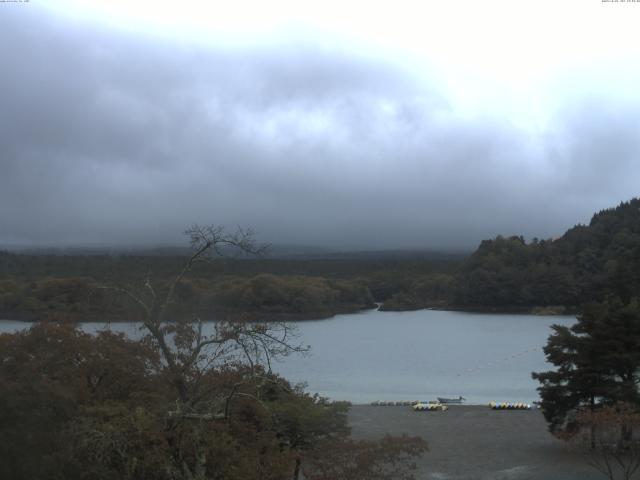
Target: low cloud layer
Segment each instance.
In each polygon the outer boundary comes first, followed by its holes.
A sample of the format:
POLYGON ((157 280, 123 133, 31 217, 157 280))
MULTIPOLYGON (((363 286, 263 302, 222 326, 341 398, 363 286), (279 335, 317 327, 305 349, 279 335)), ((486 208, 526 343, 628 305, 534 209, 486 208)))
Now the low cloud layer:
POLYGON ((588 221, 592 212, 637 195, 640 182, 640 103, 610 98, 605 90, 559 100, 545 129, 524 129, 508 119, 493 115, 462 116, 452 107, 441 85, 423 81, 389 63, 312 45, 271 47, 215 48, 195 47, 92 28, 34 9, 1 13, 0 38, 4 46, 0 87, 0 244, 50 245, 129 244, 182 244, 181 231, 194 222, 252 226, 266 242, 347 248, 472 248, 482 239, 501 234, 546 237, 559 235, 575 223, 588 221))

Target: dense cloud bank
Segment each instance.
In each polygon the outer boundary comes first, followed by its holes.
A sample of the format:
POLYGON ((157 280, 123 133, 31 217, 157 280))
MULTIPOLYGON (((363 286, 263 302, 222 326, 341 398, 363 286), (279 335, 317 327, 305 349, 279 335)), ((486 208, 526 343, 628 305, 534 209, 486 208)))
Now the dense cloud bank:
POLYGON ((546 237, 558 235, 575 223, 588 221, 592 212, 637 195, 640 182, 640 104, 610 100, 605 90, 559 103, 545 129, 524 129, 503 116, 459 115, 437 82, 426 83, 390 62, 316 46, 310 41, 301 46, 204 48, 95 28, 31 9, 3 10, 0 21, 3 72, 0 78, 0 243, 43 245, 98 244, 181 244, 180 231, 193 222, 251 225, 266 242, 319 245, 343 248, 473 247, 483 238, 504 234, 546 237))

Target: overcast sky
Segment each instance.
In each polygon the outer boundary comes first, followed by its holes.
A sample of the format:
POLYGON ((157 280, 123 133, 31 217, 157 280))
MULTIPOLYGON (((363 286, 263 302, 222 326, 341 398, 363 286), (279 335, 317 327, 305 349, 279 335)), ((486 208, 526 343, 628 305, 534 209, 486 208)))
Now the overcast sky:
POLYGON ((574 224, 587 222, 593 212, 640 195, 640 3, 611 3, 598 0, 431 2, 319 2, 217 2, 71 1, 0 3, 0 245, 184 245, 181 232, 193 222, 251 226, 264 242, 350 248, 473 248, 484 238, 515 234, 545 238, 559 235, 574 224))

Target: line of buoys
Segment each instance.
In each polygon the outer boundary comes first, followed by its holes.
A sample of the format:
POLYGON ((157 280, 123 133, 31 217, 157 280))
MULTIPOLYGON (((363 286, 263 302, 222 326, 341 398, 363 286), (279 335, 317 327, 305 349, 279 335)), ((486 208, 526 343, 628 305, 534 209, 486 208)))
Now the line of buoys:
POLYGON ((462 376, 468 374, 487 368, 493 368, 504 362, 507 362, 522 356, 538 350, 536 346, 523 351, 512 354, 505 357, 501 359, 492 361, 485 364, 478 365, 466 369, 457 373, 456 376, 462 376))
POLYGON ((413 405, 413 411, 445 411, 449 408, 447 406, 440 403, 424 403, 420 402, 413 405))
POLYGON ((375 401, 370 403, 373 406, 411 406, 421 402, 418 401, 375 401))
POLYGON ((496 410, 528 410, 532 409, 531 404, 520 402, 514 402, 516 403, 508 402, 492 402, 488 403, 490 408, 496 410))

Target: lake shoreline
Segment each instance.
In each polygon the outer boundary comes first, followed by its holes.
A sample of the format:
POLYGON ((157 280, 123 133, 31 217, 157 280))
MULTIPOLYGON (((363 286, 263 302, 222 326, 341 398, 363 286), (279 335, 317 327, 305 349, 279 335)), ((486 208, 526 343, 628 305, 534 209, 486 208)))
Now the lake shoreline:
MULTIPOLYGON (((255 322, 263 321, 268 322, 282 321, 289 322, 300 322, 331 319, 338 315, 355 314, 377 309, 376 305, 365 308, 358 307, 329 310, 304 313, 259 311, 241 312, 222 312, 205 316, 200 314, 199 318, 207 318, 207 321, 228 320, 255 322), (218 319, 208 319, 213 316, 218 316, 218 319)), ((71 312, 49 312, 42 317, 38 314, 19 312, 0 312, 0 321, 18 321, 28 323, 34 323, 40 321, 61 321, 74 323, 93 322, 125 323, 142 320, 129 317, 125 318, 119 315, 107 314, 102 315, 71 312)), ((194 318, 190 316, 184 318, 194 318)))
POLYGON ((385 308, 382 303, 379 311, 400 312, 426 310, 432 310, 473 313, 510 314, 518 314, 543 316, 566 315, 573 315, 578 313, 579 309, 576 307, 571 307, 559 305, 547 306, 476 306, 454 305, 445 305, 423 306, 415 308, 385 308))
MULTIPOLYGON (((526 315, 542 316, 575 315, 579 312, 577 308, 560 306, 499 307, 477 306, 445 306, 401 309, 384 309, 384 303, 365 308, 358 307, 327 311, 298 313, 271 312, 267 311, 242 313, 236 312, 227 312, 220 314, 230 320, 253 322, 263 321, 268 322, 282 321, 289 322, 302 322, 332 319, 339 315, 357 314, 369 311, 376 310, 383 312, 414 312, 424 310, 430 310, 450 312, 459 312, 483 314, 526 315)), ((38 318, 38 314, 19 312, 0 312, 0 321, 18 321, 28 323, 33 323, 44 320, 73 322, 77 323, 86 322, 126 323, 139 320, 106 314, 99 316, 95 314, 81 314, 74 312, 50 312, 43 318, 38 318)))

